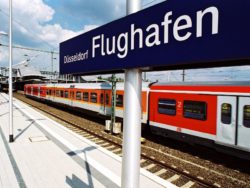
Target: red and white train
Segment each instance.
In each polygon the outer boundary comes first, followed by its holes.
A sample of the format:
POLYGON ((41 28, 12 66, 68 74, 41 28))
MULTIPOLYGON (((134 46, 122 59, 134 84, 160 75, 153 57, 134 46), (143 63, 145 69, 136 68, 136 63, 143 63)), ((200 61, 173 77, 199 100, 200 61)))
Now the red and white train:
MULTIPOLYGON (((152 84, 148 83, 143 83, 142 92, 142 122, 147 126, 155 133, 171 136, 178 136, 182 139, 191 139, 204 143, 217 143, 214 145, 223 145, 243 151, 250 152, 250 82, 234 82, 230 83, 186 83, 174 84, 156 83, 152 84)), ((79 84, 33 84, 25 85, 24 91, 26 96, 28 96, 86 110, 104 115, 110 115, 111 111, 111 84, 105 83, 83 83, 79 84)), ((124 83, 117 83, 116 110, 116 116, 123 118, 123 107, 124 83)))

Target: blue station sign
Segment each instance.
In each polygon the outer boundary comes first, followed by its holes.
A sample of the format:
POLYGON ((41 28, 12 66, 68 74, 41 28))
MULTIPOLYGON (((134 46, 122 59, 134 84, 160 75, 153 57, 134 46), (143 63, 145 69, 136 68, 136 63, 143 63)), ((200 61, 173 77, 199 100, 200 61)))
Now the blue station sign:
POLYGON ((199 67, 220 66, 222 61, 225 65, 232 63, 236 65, 242 62, 250 62, 250 0, 191 0, 187 1, 175 0, 169 0, 112 22, 66 41, 60 43, 60 74, 90 74, 110 72, 120 72, 125 69, 136 68, 159 69, 163 67, 171 69, 178 67, 199 67))

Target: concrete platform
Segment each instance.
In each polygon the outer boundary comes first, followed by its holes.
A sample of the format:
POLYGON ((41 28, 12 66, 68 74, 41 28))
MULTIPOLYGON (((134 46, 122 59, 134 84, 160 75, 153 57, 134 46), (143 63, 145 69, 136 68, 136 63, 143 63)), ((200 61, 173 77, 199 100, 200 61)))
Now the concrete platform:
MULTIPOLYGON (((121 158, 81 136, 71 131, 33 109, 20 101, 14 99, 14 137, 15 141, 12 143, 8 143, 9 134, 8 129, 8 95, 0 92, 0 188, 16 188, 20 187, 42 188, 57 187, 63 188, 65 187, 72 188, 111 187, 121 187, 121 158)), ((140 183, 140 187, 160 188, 161 187, 177 187, 170 183, 154 175, 141 168, 140 183)))

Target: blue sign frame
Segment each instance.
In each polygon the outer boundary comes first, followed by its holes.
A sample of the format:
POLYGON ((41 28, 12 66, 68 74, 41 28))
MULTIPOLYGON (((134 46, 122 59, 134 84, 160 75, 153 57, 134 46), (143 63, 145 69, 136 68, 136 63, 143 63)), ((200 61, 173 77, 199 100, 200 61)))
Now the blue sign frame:
POLYGON ((136 68, 158 69, 165 68, 171 69, 183 67, 212 67, 222 65, 232 65, 249 64, 250 56, 250 0, 191 0, 187 1, 169 0, 112 22, 66 41, 60 43, 60 74, 92 74, 114 72, 120 72, 125 69, 136 68))

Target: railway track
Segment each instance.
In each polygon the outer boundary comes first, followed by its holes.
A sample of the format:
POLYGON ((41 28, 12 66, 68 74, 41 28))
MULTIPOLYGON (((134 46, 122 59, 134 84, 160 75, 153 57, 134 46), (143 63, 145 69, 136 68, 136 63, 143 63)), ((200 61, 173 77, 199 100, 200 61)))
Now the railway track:
MULTIPOLYGON (((236 175, 228 175, 216 170, 211 169, 204 166, 181 158, 165 152, 160 149, 153 148, 146 145, 142 145, 141 163, 141 167, 153 173, 158 176, 171 182, 179 187, 185 188, 194 187, 241 187, 250 187, 250 177, 245 178, 240 176, 238 172, 233 173, 236 175)), ((97 144, 118 155, 122 156, 122 141, 121 137, 114 136, 107 133, 103 131, 103 126, 100 126, 100 124, 88 119, 83 118, 58 109, 52 108, 53 107, 48 108, 48 105, 32 100, 28 99, 22 95, 18 94, 15 94, 15 97, 48 115, 52 118, 59 122, 66 127, 92 141, 97 144)))

